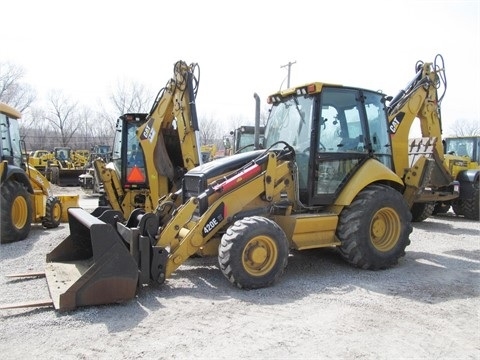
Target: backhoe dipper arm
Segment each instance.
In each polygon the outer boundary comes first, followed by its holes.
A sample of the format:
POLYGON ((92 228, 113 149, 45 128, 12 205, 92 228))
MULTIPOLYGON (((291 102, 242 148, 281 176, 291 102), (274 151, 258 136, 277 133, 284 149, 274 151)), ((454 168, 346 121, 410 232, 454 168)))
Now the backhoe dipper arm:
MULTIPOLYGON (((387 110, 389 123, 389 129, 392 139, 392 152, 394 157, 395 171, 402 178, 404 170, 410 167, 408 163, 408 148, 409 132, 415 119, 419 118, 423 137, 434 137, 439 140, 441 140, 442 130, 441 124, 440 101, 436 90, 440 87, 440 80, 444 78, 444 68, 439 68, 437 64, 428 63, 420 64, 417 64, 417 72, 412 82, 393 99, 390 103, 387 110)), ((442 161, 443 159, 443 147, 442 142, 438 140, 435 145, 437 154, 442 161)), ((440 56, 441 61, 443 67, 443 60, 440 56)))
POLYGON ((137 129, 137 133, 144 155, 150 191, 152 199, 158 199, 163 195, 175 190, 177 181, 182 177, 183 173, 199 165, 201 157, 200 153, 197 116, 195 102, 195 98, 198 87, 198 81, 194 75, 197 64, 188 65, 181 60, 174 64, 174 76, 159 93, 149 114, 147 122, 137 129))
POLYGON ((403 179, 407 187, 404 196, 410 205, 417 201, 426 201, 424 188, 438 188, 449 185, 453 179, 443 164, 444 156, 442 137, 440 106, 443 95, 439 98, 438 89, 443 86, 444 92, 446 85, 443 58, 438 54, 434 63, 417 63, 415 76, 408 86, 397 95, 390 103, 387 109, 394 167, 396 174, 403 179), (422 138, 409 143, 409 132, 416 117, 420 122, 422 138), (441 63, 441 68, 437 62, 437 58, 441 63))

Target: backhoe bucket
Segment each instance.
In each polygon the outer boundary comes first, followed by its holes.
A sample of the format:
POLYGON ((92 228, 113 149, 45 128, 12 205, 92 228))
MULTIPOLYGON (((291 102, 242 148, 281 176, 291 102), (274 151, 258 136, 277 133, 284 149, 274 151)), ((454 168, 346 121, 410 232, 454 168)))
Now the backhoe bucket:
POLYGON ((123 302, 135 297, 138 280, 138 266, 112 224, 103 221, 80 208, 68 208, 70 235, 47 255, 46 277, 50 294, 55 308, 61 311, 71 310, 81 306, 96 305, 123 302))

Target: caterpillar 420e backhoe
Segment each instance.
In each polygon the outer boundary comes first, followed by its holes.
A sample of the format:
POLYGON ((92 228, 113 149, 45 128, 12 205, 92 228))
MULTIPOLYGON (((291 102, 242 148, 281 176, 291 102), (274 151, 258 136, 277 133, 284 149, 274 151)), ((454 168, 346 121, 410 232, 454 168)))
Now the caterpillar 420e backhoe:
MULTIPOLYGON (((54 308, 63 311, 82 306, 125 301, 135 297, 137 286, 153 282, 162 283, 192 255, 217 255, 220 269, 233 286, 249 289, 269 286, 277 281, 286 268, 290 249, 300 250, 333 246, 347 262, 363 269, 384 269, 395 265, 404 254, 412 231, 410 207, 416 203, 457 196, 436 189, 451 183, 451 177, 443 166, 438 90, 443 69, 436 63, 419 63, 413 82, 387 105, 388 98, 382 93, 363 89, 315 82, 277 92, 268 98, 272 106, 265 131, 265 150, 256 150, 219 159, 195 168, 184 175, 182 188, 161 198, 154 212, 135 209, 126 223, 118 221, 118 211, 106 211, 97 217, 79 208, 69 210, 70 235, 47 255, 46 276, 54 308), (421 119, 424 139, 409 144, 407 130, 416 116, 421 119)), ((150 138, 150 128, 144 128, 143 141, 150 138)), ((147 174, 155 164, 148 162, 147 174)))
POLYGON ((149 113, 128 113, 120 116, 117 122, 112 154, 112 161, 108 163, 103 159, 93 161, 95 172, 87 176, 81 176, 81 186, 85 189, 93 189, 100 182, 104 187, 99 203, 120 212, 125 219, 136 209, 142 209, 146 212, 153 212, 160 197, 180 188, 183 175, 188 171, 201 163, 200 146, 195 99, 198 91, 199 80, 194 74, 200 68, 194 63, 189 65, 179 60, 174 66, 174 75, 160 91, 149 113))

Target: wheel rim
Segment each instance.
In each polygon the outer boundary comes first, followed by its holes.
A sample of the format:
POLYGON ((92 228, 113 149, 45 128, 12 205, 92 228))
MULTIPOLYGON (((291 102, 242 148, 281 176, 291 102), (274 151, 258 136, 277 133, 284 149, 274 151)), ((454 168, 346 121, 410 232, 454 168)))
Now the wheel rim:
POLYGON ((401 221, 396 211, 392 208, 383 208, 377 211, 372 219, 371 226, 371 238, 373 246, 378 250, 383 252, 391 250, 396 244, 400 236, 401 226, 401 221))
POLYGON ((275 265, 278 256, 276 244, 274 240, 267 236, 258 236, 251 239, 246 245, 243 252, 242 261, 244 269, 252 276, 262 276, 270 272, 275 265))
POLYGON ((28 213, 28 207, 27 202, 25 198, 21 196, 17 196, 14 201, 13 203, 12 210, 12 222, 14 227, 19 230, 24 228, 27 221, 28 213))
POLYGON ((61 207, 60 203, 56 202, 52 210, 52 219, 55 221, 59 221, 61 217, 61 207))

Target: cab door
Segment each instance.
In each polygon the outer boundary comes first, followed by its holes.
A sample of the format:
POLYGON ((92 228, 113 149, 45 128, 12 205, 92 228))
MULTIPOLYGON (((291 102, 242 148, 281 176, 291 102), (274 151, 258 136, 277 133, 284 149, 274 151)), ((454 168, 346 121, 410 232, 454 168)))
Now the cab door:
POLYGON ((315 143, 314 155, 311 160, 311 174, 309 184, 310 205, 327 205, 333 203, 339 192, 358 168, 370 155, 370 142, 365 117, 365 112, 363 98, 360 90, 341 87, 324 87, 321 93, 317 112, 314 145, 315 143))

